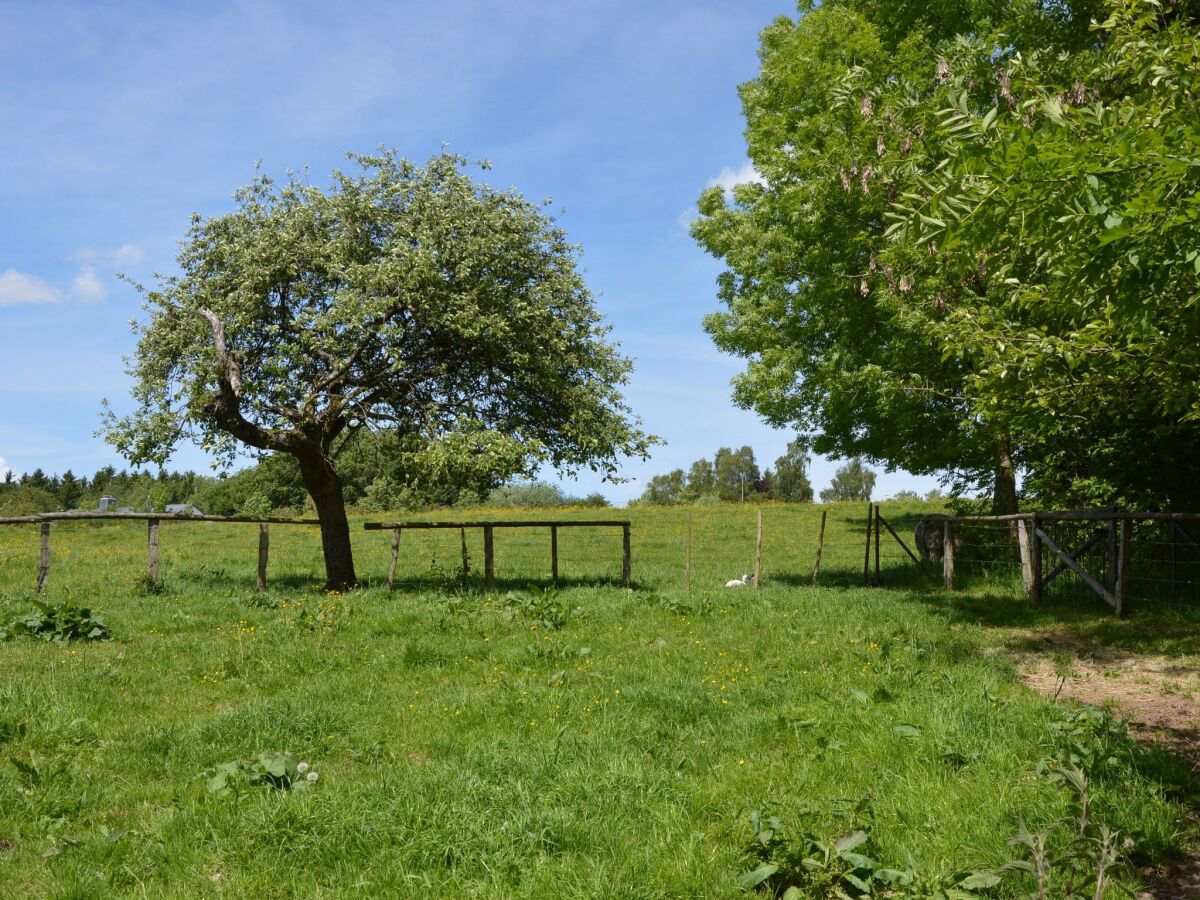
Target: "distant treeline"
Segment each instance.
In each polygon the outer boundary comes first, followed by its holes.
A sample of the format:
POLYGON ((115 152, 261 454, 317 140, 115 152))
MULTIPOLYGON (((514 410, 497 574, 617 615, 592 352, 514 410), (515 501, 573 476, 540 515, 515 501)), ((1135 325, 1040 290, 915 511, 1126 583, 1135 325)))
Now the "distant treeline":
POLYGON ((773 468, 760 472, 752 447, 744 446, 737 450, 720 447, 711 460, 704 458, 694 461, 687 471, 680 469, 651 478, 638 502, 663 505, 702 502, 737 502, 747 500, 771 499, 789 502, 812 502, 813 490, 807 475, 808 458, 797 440, 788 445, 784 455, 777 459, 773 468))
MULTIPOLYGON (((10 473, 0 485, 0 516, 15 516, 75 509, 99 509, 101 497, 116 497, 118 507, 141 511, 162 511, 168 504, 190 504, 211 515, 264 515, 283 512, 301 513, 312 508, 295 462, 291 457, 272 456, 228 476, 205 476, 194 472, 144 471, 129 472, 106 466, 89 477, 68 471, 60 475, 48 475, 39 468, 20 477, 10 473)), ((608 506, 605 496, 595 493, 583 498, 571 496, 555 485, 532 481, 493 486, 443 485, 427 490, 406 480, 406 475, 372 452, 361 449, 346 454, 339 465, 348 504, 370 511, 482 505, 509 507, 608 506)))

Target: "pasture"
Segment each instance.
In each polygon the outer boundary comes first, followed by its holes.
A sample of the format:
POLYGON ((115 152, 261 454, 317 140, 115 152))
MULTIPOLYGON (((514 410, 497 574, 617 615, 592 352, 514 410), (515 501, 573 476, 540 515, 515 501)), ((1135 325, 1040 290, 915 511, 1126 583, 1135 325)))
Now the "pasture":
MULTIPOLYGON (((48 602, 72 601, 106 617, 111 642, 55 644, 21 638, 0 645, 0 894, 51 897, 732 897, 752 895, 738 878, 757 864, 750 816, 778 817, 785 841, 831 841, 861 829, 869 836, 857 852, 919 885, 957 885, 966 874, 997 868, 1018 855, 1007 843, 1025 820, 1034 831, 1071 812, 1071 795, 1045 771, 1072 759, 1089 777, 1091 817, 1134 841, 1120 884, 1133 889, 1139 868, 1164 865, 1185 852, 1197 783, 1188 765, 1128 740, 1106 717, 1051 702, 1023 686, 1007 650, 1028 647, 1033 628, 1065 629, 1096 645, 1166 651, 1190 672, 1196 650, 1191 610, 1147 605, 1121 623, 1091 600, 1030 609, 1008 585, 981 580, 953 597, 933 588, 889 549, 885 590, 861 587, 863 548, 852 529, 865 508, 834 506, 822 587, 809 587, 820 507, 767 507, 762 590, 721 588, 725 580, 753 570, 754 509, 713 505, 693 509, 693 591, 682 589, 687 510, 634 508, 613 515, 633 519, 633 590, 620 589, 620 530, 565 529, 559 534, 562 585, 549 587, 548 533, 533 529, 496 533, 497 591, 482 591, 478 531, 471 535, 472 580, 461 588, 458 532, 404 532, 395 592, 384 588, 390 535, 355 530, 356 563, 367 588, 347 595, 324 594, 316 529, 273 527, 269 591, 254 591, 257 533, 253 526, 163 522, 161 593, 139 581, 146 565, 145 523, 56 524, 48 602), (305 791, 250 784, 215 793, 205 771, 267 752, 291 753, 320 777, 305 791)), ((0 529, 0 619, 29 609, 37 552, 36 527, 0 529)), ((1024 882, 1008 877, 979 896, 1018 896, 1024 882)), ((538 516, 534 513, 471 511, 471 518, 538 516)), ((595 510, 555 511, 554 517, 596 518, 595 510)), ((881 875, 876 896, 902 886, 881 875)), ((821 896, 820 874, 799 896, 821 896)))

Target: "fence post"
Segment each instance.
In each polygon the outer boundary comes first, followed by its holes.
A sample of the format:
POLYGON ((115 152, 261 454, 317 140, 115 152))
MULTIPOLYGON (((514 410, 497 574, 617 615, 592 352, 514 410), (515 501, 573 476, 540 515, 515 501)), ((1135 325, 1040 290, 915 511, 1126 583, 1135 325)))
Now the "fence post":
POLYGON ((1023 589, 1027 595, 1032 592, 1033 576, 1033 568, 1031 556, 1030 539, 1029 531, 1023 519, 1017 519, 1018 548, 1022 573, 1023 589))
POLYGON ((495 583, 494 550, 494 539, 493 526, 489 524, 484 524, 484 541, 485 585, 489 588, 494 587, 495 583))
POLYGON ((812 585, 816 586, 820 569, 827 514, 827 510, 822 510, 821 520, 818 539, 818 544, 814 569, 812 579, 812 585))
POLYGON ((44 590, 47 581, 51 563, 50 544, 51 522, 43 522, 40 526, 40 543, 39 564, 37 572, 36 593, 41 594, 44 590))
POLYGON ((762 553, 763 525, 763 512, 761 506, 757 511, 757 527, 755 553, 754 581, 756 590, 760 589, 761 583, 762 553))
POLYGON ((869 586, 870 582, 869 580, 871 549, 871 539, 873 515, 873 507, 869 502, 868 509, 865 552, 863 575, 863 580, 864 586, 869 586))
POLYGON ((622 577, 622 586, 629 588, 631 581, 631 525, 627 523, 622 526, 623 530, 623 554, 622 577))
POLYGON ((160 520, 152 517, 148 522, 148 579, 151 584, 157 584, 159 573, 159 530, 160 520))
POLYGON ((1116 587, 1114 594, 1115 603, 1114 608, 1118 617, 1124 616, 1126 611, 1126 602, 1130 572, 1132 551, 1133 523, 1132 519, 1122 519, 1119 538, 1119 550, 1118 573, 1116 587))
POLYGON ((954 527, 952 519, 948 518, 944 520, 943 549, 943 565, 944 589, 952 591, 955 587, 954 548, 954 527))
POLYGON ((1040 519, 1038 513, 1034 512, 1031 518, 1031 528, 1030 541, 1032 580, 1031 579, 1030 595, 1031 603, 1035 606, 1040 605, 1042 598, 1043 579, 1042 568, 1042 542, 1039 534, 1040 526, 1040 519))
POLYGON ((257 589, 263 592, 266 588, 266 577, 268 561, 269 547, 269 525, 261 522, 260 526, 258 552, 258 562, 257 589))
POLYGON ((880 505, 875 504, 874 541, 875 569, 875 575, 874 586, 881 586, 882 582, 880 572, 880 533, 882 529, 880 505))
POLYGON ((469 568, 469 557, 465 533, 465 528, 460 528, 460 540, 462 567, 463 588, 466 588, 468 584, 469 568))
POLYGON ((551 525, 551 545, 552 567, 552 582, 557 585, 559 578, 558 553, 558 529, 557 525, 551 525))
POLYGON ((1117 578, 1117 571, 1119 564, 1119 531, 1117 519, 1112 519, 1107 523, 1108 541, 1105 583, 1110 592, 1115 594, 1117 578))
POLYGON ((692 559, 692 525, 693 515, 692 510, 689 509, 688 513, 685 552, 685 588, 688 593, 691 593, 692 559))
POLYGON ((401 535, 401 528, 397 527, 393 529, 391 544, 391 550, 390 563, 387 582, 389 591, 393 589, 397 567, 399 550, 401 535))

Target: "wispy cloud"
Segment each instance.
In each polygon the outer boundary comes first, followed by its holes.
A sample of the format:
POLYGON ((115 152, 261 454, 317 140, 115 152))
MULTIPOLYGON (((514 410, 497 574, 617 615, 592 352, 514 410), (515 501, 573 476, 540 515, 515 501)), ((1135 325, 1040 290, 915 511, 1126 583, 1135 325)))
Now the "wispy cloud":
POLYGON ((60 291, 40 278, 9 268, 0 275, 0 306, 22 304, 55 303, 61 300, 60 291))
POLYGON ((75 277, 72 283, 71 293, 72 297, 83 302, 99 302, 105 299, 107 291, 104 285, 97 276, 93 267, 84 265, 75 277))
POLYGON ((9 473, 13 471, 8 465, 6 461, 3 457, 0 457, 0 481, 3 481, 7 477, 9 473))
POLYGON ((731 192, 736 185, 750 183, 765 184, 765 180, 757 171, 751 162, 747 162, 737 170, 730 167, 724 167, 716 177, 709 180, 708 187, 720 186, 726 193, 731 192))
POLYGON ((72 255, 75 260, 87 264, 108 267, 116 267, 139 264, 147 260, 147 254, 144 248, 137 243, 127 242, 114 249, 99 249, 89 246, 85 246, 72 255))

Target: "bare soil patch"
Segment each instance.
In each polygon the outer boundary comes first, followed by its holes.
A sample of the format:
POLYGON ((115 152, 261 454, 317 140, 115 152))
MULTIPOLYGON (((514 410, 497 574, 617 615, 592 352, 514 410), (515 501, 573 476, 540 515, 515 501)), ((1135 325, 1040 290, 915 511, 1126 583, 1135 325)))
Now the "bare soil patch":
MULTIPOLYGON (((1158 746, 1188 761, 1196 771, 1200 771, 1200 659, 1136 653, 1085 644, 1068 630, 1046 629, 1023 633, 1019 648, 1012 651, 1024 681, 1038 692, 1053 698, 1068 699, 1112 709, 1128 721, 1130 733, 1142 742, 1158 746)), ((1195 852, 1188 858, 1161 870, 1144 872, 1148 892, 1139 895, 1139 900, 1200 900, 1200 852, 1195 852)))

